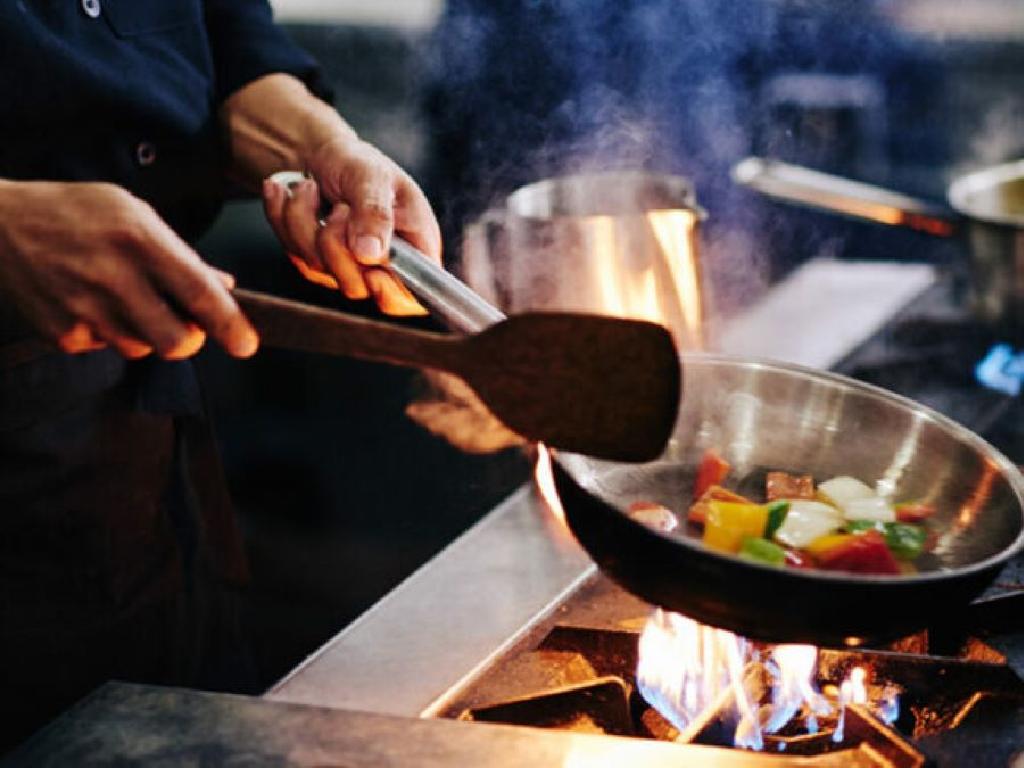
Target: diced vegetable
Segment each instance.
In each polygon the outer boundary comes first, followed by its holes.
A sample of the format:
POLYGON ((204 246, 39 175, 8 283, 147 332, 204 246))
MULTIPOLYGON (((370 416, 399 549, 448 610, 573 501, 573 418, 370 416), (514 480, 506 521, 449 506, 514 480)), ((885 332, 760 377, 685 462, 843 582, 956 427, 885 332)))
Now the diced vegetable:
POLYGON ((883 535, 887 545, 895 557, 902 560, 913 560, 925 550, 929 534, 925 528, 911 524, 895 522, 882 523, 877 521, 860 520, 849 523, 846 527, 852 534, 863 533, 870 530, 877 531, 883 535))
POLYGON ((789 509, 782 524, 773 538, 789 547, 802 548, 821 536, 835 531, 842 527, 844 521, 840 511, 830 505, 815 501, 801 500, 792 500, 789 505, 789 509))
POLYGON ((897 521, 905 523, 919 523, 933 516, 937 509, 931 505, 915 502, 907 502, 895 505, 895 512, 897 521))
POLYGON ((768 515, 766 526, 764 533, 764 537, 768 539, 772 539, 781 526, 789 510, 790 502, 781 500, 772 502, 767 505, 768 515))
POLYGON ((814 569, 815 566, 813 562, 808 556, 797 550, 787 549, 785 552, 785 563, 787 567, 798 569, 814 569))
POLYGON ((720 485, 728 474, 731 466, 725 461, 713 450, 708 449, 704 454, 696 474, 692 497, 696 500, 700 499, 711 486, 720 485))
POLYGON ((886 524, 880 521, 866 520, 854 520, 848 521, 844 528, 851 533, 863 533, 870 530, 876 530, 884 534, 886 529, 886 524))
POLYGON ((893 522, 897 519, 892 505, 885 499, 877 496, 849 500, 842 508, 846 520, 868 520, 882 522, 893 522))
POLYGON ((779 471, 767 472, 766 481, 766 497, 768 501, 772 501, 784 499, 802 499, 813 500, 815 496, 815 490, 812 475, 793 475, 779 471))
POLYGON ((840 509, 844 509, 851 502, 858 499, 878 497, 874 490, 858 479, 846 476, 840 476, 819 484, 817 491, 819 497, 824 501, 840 509))
POLYGON ((742 541, 739 553, 741 558, 765 564, 780 566, 784 565, 786 561, 786 551, 776 544, 763 538, 746 537, 742 541))
POLYGON ((816 562, 822 569, 845 571, 865 574, 896 575, 900 573, 900 568, 881 533, 875 530, 870 530, 858 535, 840 535, 844 540, 826 548, 819 544, 820 554, 815 555, 816 562))
POLYGON ((828 555, 829 553, 849 545, 856 536, 856 534, 844 533, 832 533, 818 537, 807 545, 803 550, 815 558, 820 558, 828 555))
POLYGON ((924 528, 915 525, 903 523, 891 523, 886 525, 885 539, 889 548, 897 559, 909 561, 914 559, 920 555, 924 549, 928 534, 924 528))
POLYGON ((708 506, 712 500, 749 504, 756 503, 742 496, 717 485, 708 488, 700 498, 688 509, 687 520, 692 523, 703 525, 707 515, 708 506))
POLYGON ((764 505, 714 501, 710 501, 703 536, 704 543, 711 548, 726 552, 735 553, 739 551, 745 537, 760 538, 765 528, 768 516, 768 509, 764 505))
POLYGON ((628 509, 629 516, 633 519, 657 530, 668 531, 675 530, 679 524, 678 519, 672 511, 663 505, 654 502, 638 501, 631 504, 628 509))

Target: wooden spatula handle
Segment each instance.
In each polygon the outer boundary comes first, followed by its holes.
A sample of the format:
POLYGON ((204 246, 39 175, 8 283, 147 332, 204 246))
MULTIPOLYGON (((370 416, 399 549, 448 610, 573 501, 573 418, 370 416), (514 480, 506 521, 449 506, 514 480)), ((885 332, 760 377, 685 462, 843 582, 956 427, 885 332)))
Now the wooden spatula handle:
POLYGON ((234 289, 232 294, 259 333, 262 343, 270 346, 309 352, 348 356, 412 367, 431 368, 459 373, 459 353, 461 337, 421 331, 367 319, 341 312, 312 306, 270 295, 243 289, 234 289))

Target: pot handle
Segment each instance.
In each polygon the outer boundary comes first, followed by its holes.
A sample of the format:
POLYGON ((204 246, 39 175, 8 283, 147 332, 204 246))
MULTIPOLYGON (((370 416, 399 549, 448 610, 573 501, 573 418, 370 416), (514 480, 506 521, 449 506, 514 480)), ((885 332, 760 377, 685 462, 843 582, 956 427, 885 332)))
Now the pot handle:
POLYGON ((948 237, 956 234, 957 226, 955 215, 941 206, 871 185, 846 179, 798 166, 759 157, 747 157, 734 166, 732 173, 735 182, 771 198, 887 225, 904 226, 939 237, 948 237))

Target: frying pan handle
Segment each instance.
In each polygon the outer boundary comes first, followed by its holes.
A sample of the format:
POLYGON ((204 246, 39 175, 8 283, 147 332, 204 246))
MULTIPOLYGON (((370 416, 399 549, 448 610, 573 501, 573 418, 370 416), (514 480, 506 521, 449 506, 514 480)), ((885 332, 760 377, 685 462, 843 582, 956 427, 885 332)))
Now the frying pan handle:
POLYGON ((948 237, 957 233, 955 216, 944 207, 875 186, 764 158, 748 157, 733 167, 733 179, 738 183, 771 198, 883 224, 908 227, 935 236, 948 237))

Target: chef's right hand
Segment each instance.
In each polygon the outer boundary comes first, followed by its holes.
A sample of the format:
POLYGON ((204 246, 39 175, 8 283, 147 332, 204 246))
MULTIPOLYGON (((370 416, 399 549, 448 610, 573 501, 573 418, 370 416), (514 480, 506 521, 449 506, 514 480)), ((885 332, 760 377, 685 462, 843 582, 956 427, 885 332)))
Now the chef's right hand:
POLYGON ((154 353, 170 360, 190 356, 199 350, 208 333, 232 355, 244 357, 255 353, 259 338, 229 293, 232 280, 207 264, 169 227, 149 205, 118 186, 105 183, 20 182, 0 181, 0 290, 41 334, 71 354, 111 346, 130 359, 154 353))

